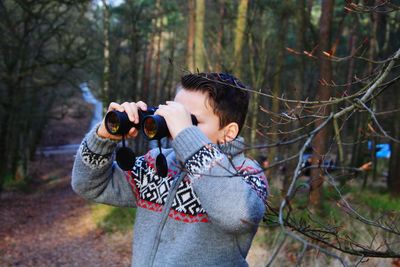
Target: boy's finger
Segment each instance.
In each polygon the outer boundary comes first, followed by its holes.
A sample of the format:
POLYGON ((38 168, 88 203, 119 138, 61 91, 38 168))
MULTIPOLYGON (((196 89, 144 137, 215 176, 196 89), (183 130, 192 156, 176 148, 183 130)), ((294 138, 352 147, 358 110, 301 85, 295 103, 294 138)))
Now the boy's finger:
POLYGON ((163 116, 164 118, 165 114, 165 113, 168 107, 165 105, 160 104, 154 114, 157 115, 163 116))
POLYGON ((139 112, 138 110, 139 108, 137 104, 138 103, 132 102, 130 103, 129 103, 131 108, 133 112, 133 114, 135 117, 136 118, 132 121, 135 123, 139 123, 139 112))
POLYGON ((132 121, 135 123, 139 123, 139 108, 141 109, 143 108, 139 107, 137 103, 133 102, 131 102, 130 104, 129 102, 132 111, 135 118, 136 119, 132 121))
POLYGON ((137 115, 137 111, 135 107, 132 107, 130 103, 126 102, 125 102, 121 105, 124 107, 125 111, 127 114, 130 121, 135 122, 135 118, 137 115), (136 115, 135 112, 135 110, 136 111, 136 115))
POLYGON ((147 104, 142 101, 140 101, 136 103, 137 107, 144 111, 148 110, 147 109, 147 104))
POLYGON ((164 109, 168 106, 161 104, 158 105, 158 110, 157 108, 156 112, 161 109, 164 109))
POLYGON ((124 110, 123 106, 115 102, 112 102, 109 104, 108 111, 116 110, 122 112, 124 112, 124 110))

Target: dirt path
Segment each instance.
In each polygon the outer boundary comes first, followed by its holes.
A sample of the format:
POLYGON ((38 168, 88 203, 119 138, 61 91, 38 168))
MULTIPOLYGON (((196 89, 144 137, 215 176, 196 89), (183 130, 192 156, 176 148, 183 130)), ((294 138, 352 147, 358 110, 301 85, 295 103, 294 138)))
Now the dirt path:
POLYGON ((58 177, 54 180, 50 180, 36 188, 35 192, 28 194, 14 192, 2 195, 0 205, 0 266, 130 266, 131 235, 113 234, 107 234, 102 232, 97 228, 92 218, 90 204, 72 192, 70 185, 70 172, 72 164, 72 156, 68 159, 59 156, 48 159, 42 165, 52 165, 54 169, 49 171, 50 177, 58 177))

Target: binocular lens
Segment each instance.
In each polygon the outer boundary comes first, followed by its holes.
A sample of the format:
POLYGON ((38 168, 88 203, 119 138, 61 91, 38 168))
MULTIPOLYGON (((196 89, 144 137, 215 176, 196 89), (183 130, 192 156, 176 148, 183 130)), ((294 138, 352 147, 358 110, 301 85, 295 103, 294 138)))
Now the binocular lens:
POLYGON ((150 117, 145 118, 143 125, 143 130, 146 136, 151 139, 155 137, 157 133, 157 125, 156 120, 152 117, 148 116, 150 117))
POLYGON ((117 114, 118 113, 110 112, 107 117, 106 123, 106 127, 110 132, 112 134, 116 134, 118 131, 120 127, 120 120, 117 114))

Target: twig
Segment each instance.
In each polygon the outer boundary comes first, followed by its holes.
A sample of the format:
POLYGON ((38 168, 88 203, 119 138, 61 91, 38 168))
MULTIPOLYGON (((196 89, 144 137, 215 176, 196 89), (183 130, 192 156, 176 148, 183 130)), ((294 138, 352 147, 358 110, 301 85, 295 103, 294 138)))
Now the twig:
POLYGON ((387 134, 387 132, 386 132, 378 121, 373 111, 365 105, 365 103, 358 99, 356 101, 362 105, 364 109, 368 111, 370 113, 371 117, 379 129, 383 134, 384 136, 393 141, 397 143, 400 143, 400 140, 397 139, 387 134))
POLYGON ((384 71, 379 77, 369 88, 366 92, 361 99, 354 101, 357 103, 351 104, 353 105, 347 107, 334 115, 334 118, 338 118, 351 111, 356 108, 357 104, 360 101, 365 102, 379 86, 384 80, 387 76, 392 68, 396 59, 400 58, 400 49, 399 49, 392 58, 388 65, 384 71))

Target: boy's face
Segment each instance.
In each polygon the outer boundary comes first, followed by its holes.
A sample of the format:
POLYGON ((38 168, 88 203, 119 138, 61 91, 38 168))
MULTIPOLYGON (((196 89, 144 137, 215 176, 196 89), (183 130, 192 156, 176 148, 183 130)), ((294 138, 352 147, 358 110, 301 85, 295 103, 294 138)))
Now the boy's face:
POLYGON ((220 129, 220 120, 218 116, 214 113, 212 108, 209 103, 207 94, 203 92, 197 91, 189 91, 182 88, 176 95, 174 101, 179 103, 183 105, 188 111, 190 113, 197 117, 198 123, 197 127, 214 143, 223 143, 225 139, 224 129, 220 129))

